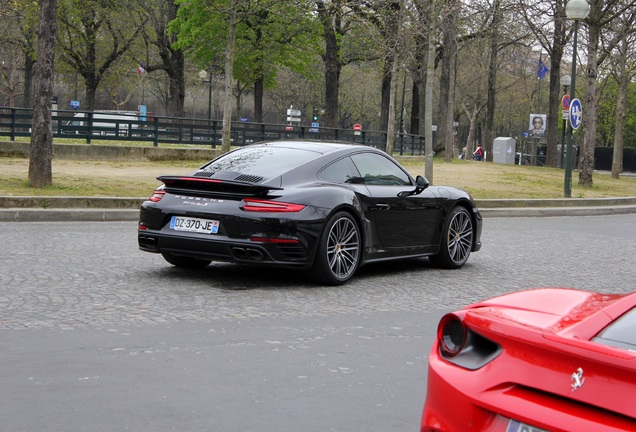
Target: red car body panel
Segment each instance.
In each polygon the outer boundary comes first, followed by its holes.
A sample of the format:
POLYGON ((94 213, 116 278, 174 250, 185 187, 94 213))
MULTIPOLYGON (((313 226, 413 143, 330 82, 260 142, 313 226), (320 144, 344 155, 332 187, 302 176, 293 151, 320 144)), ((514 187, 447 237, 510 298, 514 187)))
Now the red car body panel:
MULTIPOLYGON (((497 356, 475 370, 460 367, 441 355, 438 340, 434 343, 430 353, 427 396, 422 417, 421 431, 506 431, 511 418, 539 429, 554 431, 636 431, 636 360, 636 352, 601 344, 590 340, 613 321, 636 306, 636 293, 624 295, 606 295, 571 289, 539 289, 511 294, 474 304, 455 313, 467 328, 502 347, 497 356), (582 385, 574 390, 573 375, 581 368, 582 385)), ((533 430, 513 427, 510 431, 533 430)))

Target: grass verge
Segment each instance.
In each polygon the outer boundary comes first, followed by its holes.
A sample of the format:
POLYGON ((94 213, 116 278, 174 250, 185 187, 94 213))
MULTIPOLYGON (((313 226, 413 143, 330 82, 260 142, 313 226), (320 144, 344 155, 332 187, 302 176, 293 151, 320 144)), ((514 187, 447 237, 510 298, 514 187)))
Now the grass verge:
MULTIPOLYGON (((45 188, 31 188, 28 184, 28 160, 23 158, 0 158, 0 196, 95 196, 146 197, 161 183, 155 177, 167 174, 187 174, 206 162, 205 160, 175 161, 120 161, 116 162, 53 160, 53 185, 45 188)), ((563 198, 564 170, 554 168, 519 166, 457 160, 448 163, 436 158, 434 162, 433 184, 454 186, 466 190, 476 199, 537 198, 563 198)), ((623 176, 619 179, 612 179, 608 173, 594 173, 592 189, 578 186, 578 173, 573 171, 572 198, 594 198, 636 196, 636 176, 623 176)), ((424 162, 422 158, 408 157, 399 159, 412 175, 424 174, 424 162)))

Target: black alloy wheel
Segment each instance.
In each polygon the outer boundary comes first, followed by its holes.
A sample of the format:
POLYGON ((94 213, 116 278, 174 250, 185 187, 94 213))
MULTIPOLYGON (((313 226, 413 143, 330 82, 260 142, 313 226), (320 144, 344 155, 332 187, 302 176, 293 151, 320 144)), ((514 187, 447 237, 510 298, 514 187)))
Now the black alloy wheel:
POLYGON ((471 252, 473 242, 474 230, 472 219, 468 211, 463 207, 459 206, 454 208, 450 213, 447 218, 442 232, 440 250, 438 254, 429 258, 434 264, 447 269, 454 269, 462 267, 466 262, 471 252))
POLYGON ((338 212, 329 219, 319 241, 313 267, 310 271, 310 275, 318 282, 330 285, 339 285, 344 283, 352 277, 359 265, 361 244, 360 231, 356 222, 351 215, 345 212, 338 212))

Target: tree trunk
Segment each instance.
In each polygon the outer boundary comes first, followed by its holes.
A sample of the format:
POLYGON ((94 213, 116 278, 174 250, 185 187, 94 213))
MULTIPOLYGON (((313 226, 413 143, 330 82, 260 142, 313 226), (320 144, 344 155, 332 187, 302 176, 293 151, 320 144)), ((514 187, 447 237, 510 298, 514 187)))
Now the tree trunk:
POLYGON ((425 175, 432 186, 433 183, 433 136, 432 125, 433 87, 435 67, 435 37, 436 29, 432 20, 428 36, 428 55, 426 68, 425 99, 424 129, 425 133, 425 175))
POLYGON ((387 127, 385 130, 387 131, 386 154, 392 155, 394 149, 395 137, 396 133, 395 128, 396 123, 395 118, 395 105, 397 89, 398 73, 397 61, 393 61, 393 69, 391 73, 392 78, 390 88, 388 112, 387 127))
POLYGON ((627 35, 623 35, 621 42, 618 46, 620 55, 620 62, 617 66, 616 78, 618 87, 617 94, 615 128, 611 174, 612 178, 618 179, 622 170, 623 164, 624 131, 626 122, 627 110, 627 96, 631 77, 631 73, 627 69, 629 46, 627 40, 627 35))
POLYGON ((616 110, 615 130, 611 177, 617 179, 622 171, 624 131, 625 127, 627 111, 627 95, 629 83, 629 75, 624 75, 620 81, 618 87, 616 110))
MULTIPOLYGON (((566 38, 565 31, 565 20, 562 18, 557 18, 554 23, 553 40, 552 49, 550 53, 549 97, 548 119, 553 119, 556 121, 549 121, 546 126, 547 151, 546 156, 546 166, 553 167, 557 167, 558 158, 559 154, 557 144, 560 140, 558 136, 559 132, 558 128, 561 110, 561 105, 560 100, 562 95, 560 83, 561 65, 566 38)), ((555 1, 555 15, 558 17, 565 17, 564 12, 565 1, 555 1)))
POLYGON ((493 19, 491 27, 491 39, 488 80, 488 88, 485 125, 482 144, 486 152, 486 160, 492 161, 494 126, 496 95, 497 65, 499 40, 499 27, 501 20, 501 12, 498 0, 495 0, 493 6, 493 19))
POLYGON ((388 112, 388 121, 386 130, 387 132, 387 137, 386 152, 390 155, 392 155, 394 148, 395 137, 396 133, 395 128, 396 123, 395 119, 396 113, 395 105, 396 105, 398 83, 399 77, 399 64, 401 60, 401 44, 403 7, 402 0, 400 0, 399 10, 397 20, 397 30, 393 45, 392 53, 387 57, 390 59, 392 66, 390 77, 390 90, 388 112))
POLYGON ((438 147, 444 150, 444 158, 446 162, 450 162, 453 157, 453 145, 454 141, 453 128, 454 120, 455 72, 457 57, 457 20, 459 4, 457 0, 447 1, 447 7, 444 9, 445 13, 442 30, 444 34, 442 65, 442 72, 440 80, 440 99, 439 104, 438 147))
POLYGON ((339 54, 339 44, 335 32, 330 28, 325 28, 325 39, 326 43, 325 58, 325 117, 324 122, 326 127, 337 127, 338 119, 338 107, 339 81, 341 65, 338 60, 339 54))
MULTIPOLYGON (((167 61, 167 69, 169 77, 169 93, 167 101, 167 115, 171 117, 184 117, 185 85, 185 66, 184 55, 182 51, 178 51, 170 50, 171 56, 167 61)), ((212 75, 210 74, 209 80, 212 81, 212 75)))
POLYGON ((33 103, 33 94, 32 90, 34 74, 35 64, 35 60, 30 55, 25 56, 24 69, 24 89, 23 102, 22 106, 26 108, 31 108, 33 103))
POLYGON ((589 15, 591 24, 588 27, 588 50, 586 76, 587 86, 583 107, 582 125, 584 134, 583 141, 580 151, 578 169, 579 178, 578 182, 579 186, 592 188, 593 184, 594 152, 596 142, 597 126, 597 110, 596 99, 597 77, 597 54, 601 29, 598 24, 599 20, 596 18, 601 11, 595 1, 592 1, 589 15))
POLYGON ((386 131, 389 123, 389 109, 392 80, 392 72, 394 61, 394 56, 392 55, 386 59, 383 65, 383 70, 381 88, 380 126, 380 130, 386 131))
POLYGON ((419 93, 419 88, 417 82, 413 82, 411 104, 412 102, 411 111, 411 116, 410 133, 418 136, 419 132, 420 104, 419 103, 420 98, 419 93))
POLYGON ((232 72, 232 68, 234 60, 234 54, 236 34, 237 16, 237 8, 240 0, 232 0, 229 21, 228 42, 225 55, 225 72, 224 95, 224 110, 223 117, 222 140, 222 152, 229 152, 231 148, 231 132, 232 110, 232 83, 233 79, 232 72))
POLYGON ((254 86, 254 117, 253 121, 259 123, 263 123, 263 104, 264 82, 264 78, 261 76, 255 81, 254 86))
POLYGON ((29 170, 29 186, 34 187, 44 187, 52 184, 52 135, 51 106, 53 79, 56 31, 56 0, 39 0, 38 49, 38 59, 34 84, 34 97, 32 132, 31 136, 29 170))

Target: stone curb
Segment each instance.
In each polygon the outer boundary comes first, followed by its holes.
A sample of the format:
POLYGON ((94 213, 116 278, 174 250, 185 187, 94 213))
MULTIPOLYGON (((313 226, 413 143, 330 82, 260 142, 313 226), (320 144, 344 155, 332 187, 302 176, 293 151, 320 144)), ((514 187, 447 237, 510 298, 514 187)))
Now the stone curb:
MULTIPOLYGON (((139 206, 133 208, 7 208, 0 208, 0 222, 56 222, 73 221, 100 222, 129 221, 133 222, 138 220, 139 206)), ((485 207, 479 209, 484 218, 496 217, 546 217, 569 216, 592 216, 636 213, 636 205, 607 205, 601 206, 541 207, 485 207)), ((139 202, 143 200, 134 200, 139 202)))

